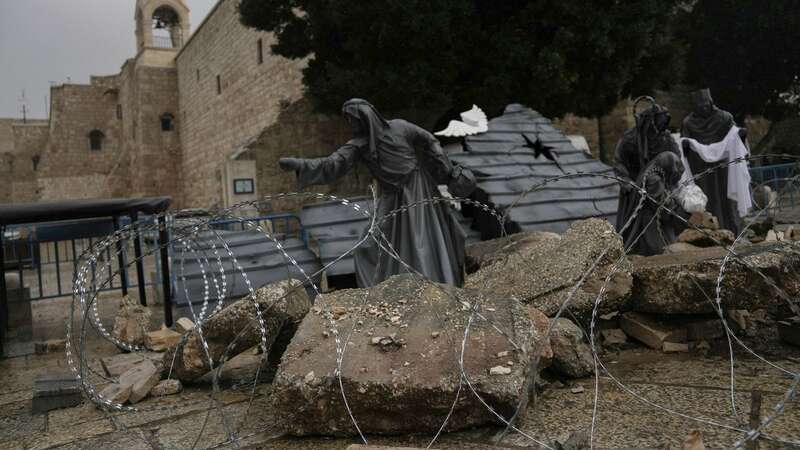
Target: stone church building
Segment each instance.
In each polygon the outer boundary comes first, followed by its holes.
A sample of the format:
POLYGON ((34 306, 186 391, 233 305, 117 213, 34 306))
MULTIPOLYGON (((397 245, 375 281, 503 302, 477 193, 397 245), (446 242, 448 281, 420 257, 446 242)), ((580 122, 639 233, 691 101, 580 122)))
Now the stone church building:
MULTIPOLYGON (((189 11, 184 0, 137 0, 135 13, 137 54, 123 63, 118 74, 92 77, 89 84, 64 84, 51 87, 49 120, 0 119, 0 198, 0 203, 29 202, 87 198, 172 196, 175 208, 224 207, 271 193, 294 189, 293 175, 278 171, 277 160, 281 155, 318 156, 327 154, 349 138, 349 131, 342 119, 312 113, 309 101, 304 98, 301 71, 307 61, 286 59, 271 54, 272 34, 246 28, 238 22, 238 0, 220 0, 197 29, 190 36, 189 11)), ((336 186, 320 188, 343 193, 363 192, 364 177, 351 177, 336 186)))

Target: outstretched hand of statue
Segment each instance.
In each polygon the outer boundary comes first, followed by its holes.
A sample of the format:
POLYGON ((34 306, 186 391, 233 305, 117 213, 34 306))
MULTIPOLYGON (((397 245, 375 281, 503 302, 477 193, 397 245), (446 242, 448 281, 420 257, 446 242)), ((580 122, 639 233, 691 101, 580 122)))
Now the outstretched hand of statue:
POLYGON ((288 157, 283 157, 278 160, 279 165, 282 170, 291 171, 295 171, 299 170, 302 166, 302 160, 298 158, 288 157))

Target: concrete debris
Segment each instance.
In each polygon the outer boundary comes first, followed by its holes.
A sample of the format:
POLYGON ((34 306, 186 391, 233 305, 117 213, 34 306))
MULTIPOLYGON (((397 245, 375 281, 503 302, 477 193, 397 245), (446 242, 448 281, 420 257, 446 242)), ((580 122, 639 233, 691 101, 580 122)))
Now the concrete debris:
POLYGON ((496 366, 489 369, 490 376, 491 375, 506 375, 511 374, 512 371, 510 367, 500 366, 496 366))
POLYGON ((136 403, 142 400, 149 394, 151 389, 159 382, 160 376, 160 371, 150 360, 145 360, 130 369, 121 375, 119 379, 119 384, 124 387, 130 385, 131 391, 129 401, 132 403, 136 403))
POLYGON ((144 343, 145 347, 154 352, 163 352, 172 347, 176 346, 181 339, 182 334, 172 330, 164 326, 160 330, 148 332, 145 334, 144 343))
MULTIPOLYGON (((629 303, 630 310, 647 313, 668 314, 695 314, 715 312, 713 301, 709 301, 708 296, 713 300, 722 261, 728 251, 718 246, 689 252, 633 258, 633 282, 632 297, 629 303)), ((776 300, 776 291, 753 268, 770 277, 777 287, 790 294, 800 282, 800 244, 786 244, 761 244, 737 247, 737 255, 744 263, 733 257, 726 265, 721 294, 722 306, 727 309, 746 309, 752 311, 759 308, 782 306, 775 304, 785 300, 776 300)))
POLYGON ((481 268, 486 267, 496 262, 500 261, 509 254, 529 251, 547 241, 558 241, 561 237, 559 234, 550 232, 536 231, 516 233, 508 236, 485 241, 481 241, 470 245, 466 248, 465 263, 468 273, 474 272, 481 268))
POLYGON ((577 394, 585 392, 585 388, 581 385, 576 385, 576 386, 570 389, 570 390, 573 394, 577 394))
POLYGON ((158 397, 177 394, 181 392, 183 388, 182 384, 179 380, 175 379, 167 379, 159 382, 150 390, 150 395, 154 397, 158 397))
POLYGON ((121 301, 114 323, 112 334, 113 337, 123 342, 133 345, 142 345, 146 334, 150 325, 151 311, 140 304, 134 299, 128 296, 124 296, 121 301))
POLYGON ((135 366, 147 359, 154 363, 160 364, 162 356, 161 354, 153 352, 141 352, 137 353, 124 353, 101 358, 101 364, 106 373, 112 378, 116 378, 135 366))
MULTIPOLYGON (((352 444, 347 447, 346 450, 424 450, 421 448, 419 448, 388 446, 363 445, 359 444, 352 444)), ((436 449, 428 449, 431 450, 438 450, 436 449)))
POLYGON ((696 247, 709 247, 723 245, 727 246, 733 243, 735 239, 735 235, 729 230, 720 229, 714 230, 703 229, 687 228, 677 237, 677 242, 690 244, 696 247))
POLYGON ((32 405, 32 414, 38 414, 46 413, 51 410, 78 406, 81 402, 81 392, 79 383, 71 373, 59 373, 55 374, 48 374, 37 378, 34 382, 32 405))
POLYGON ((673 328, 666 324, 650 316, 633 312, 629 312, 622 315, 620 322, 622 330, 629 336, 634 338, 648 346, 654 349, 662 350, 664 342, 675 342, 680 343, 686 341, 687 333, 685 328, 673 328))
POLYGON ((733 325, 740 331, 746 331, 750 328, 751 316, 748 310, 744 310, 731 309, 727 311, 727 318, 729 322, 733 325))
MULTIPOLYGON (((248 296, 230 305, 206 320, 202 327, 202 333, 208 345, 208 350, 215 365, 219 362, 221 357, 228 351, 227 357, 231 358, 260 343, 262 336, 261 327, 252 299, 248 296), (233 347, 228 349, 229 344, 234 343, 233 347)), ((260 287, 256 292, 256 301, 264 323, 264 329, 268 348, 272 347, 279 335, 290 337, 297 324, 310 310, 310 301, 302 283, 297 280, 285 280, 260 287)), ((169 366, 173 360, 173 353, 177 352, 174 362, 173 371, 174 376, 183 381, 191 381, 210 371, 209 361, 197 330, 193 329, 184 345, 168 351, 164 354, 164 365, 169 366)))
POLYGON ((709 212, 705 211, 701 212, 692 213, 689 219, 689 223, 699 228, 702 228, 710 230, 719 230, 719 223, 717 218, 709 212))
POLYGON ((553 361, 551 365, 552 369, 566 376, 574 378, 581 378, 589 375, 594 372, 594 359, 590 348, 584 337, 582 330, 569 319, 559 318, 553 328, 550 338, 550 342, 553 353, 553 361))
POLYGON ((775 231, 773 230, 769 230, 766 235, 764 242, 774 242, 778 241, 778 237, 775 231))
POLYGON ((599 256, 603 255, 597 268, 575 294, 570 305, 570 311, 580 318, 590 317, 597 296, 614 264, 622 257, 621 269, 611 277, 600 303, 600 314, 623 309, 629 297, 631 286, 630 264, 624 256, 622 240, 608 221, 595 218, 573 222, 567 231, 559 238, 554 237, 542 239, 531 245, 516 247, 511 252, 501 251, 496 257, 485 255, 486 259, 493 261, 467 277, 465 287, 484 290, 503 297, 512 297, 536 307, 549 316, 555 315, 569 293, 599 256))
MULTIPOLYGON (((347 314, 337 325, 348 330, 358 318, 364 321, 364 328, 356 328, 348 346, 341 375, 348 402, 363 433, 398 434, 413 432, 436 432, 450 409, 459 384, 460 370, 458 359, 453 357, 453 345, 464 338, 464 324, 472 312, 456 306, 465 303, 481 305, 482 313, 487 319, 472 322, 464 354, 464 368, 479 396, 490 401, 499 414, 510 414, 517 408, 529 369, 529 360, 534 348, 536 331, 544 335, 545 330, 535 330, 524 305, 486 292, 433 283, 413 275, 396 275, 372 288, 339 290, 318 296, 314 304, 324 312, 338 306, 353 311, 383 308, 397 311, 396 315, 413 318, 404 329, 374 314, 347 314), (366 330, 373 330, 376 337, 394 336, 391 341, 405 343, 388 351, 366 336, 366 330), (497 354, 506 351, 513 366, 497 358, 497 354), (433 329, 440 333, 439 339, 431 339, 433 329), (492 368, 505 375, 490 375, 492 368), (494 325, 509 335, 498 333, 494 325), (387 401, 386 393, 391 393, 391 401, 387 401), (516 343, 520 348, 514 348, 509 341, 516 343)), ((342 414, 344 407, 336 372, 336 353, 334 340, 320 338, 320 331, 330 325, 324 315, 309 314, 303 320, 283 356, 273 383, 277 406, 286 410, 277 413, 293 414, 294 418, 288 425, 291 435, 351 435, 355 432, 348 414, 342 414), (314 372, 314 384, 306 383, 309 372, 314 372)), ((486 414, 476 395, 461 396, 447 424, 446 431, 468 428, 496 422, 492 415, 486 414)))
POLYGON ((184 334, 190 331, 194 328, 194 323, 189 319, 185 317, 180 317, 175 323, 175 328, 178 333, 184 334))
POLYGON ((554 450, 590 450, 590 439, 588 433, 584 432, 572 432, 567 437, 558 440, 553 443, 554 450))
POLYGON ((123 404, 129 401, 132 390, 132 386, 128 384, 124 385, 117 383, 112 383, 107 386, 98 393, 104 399, 116 403, 123 404))

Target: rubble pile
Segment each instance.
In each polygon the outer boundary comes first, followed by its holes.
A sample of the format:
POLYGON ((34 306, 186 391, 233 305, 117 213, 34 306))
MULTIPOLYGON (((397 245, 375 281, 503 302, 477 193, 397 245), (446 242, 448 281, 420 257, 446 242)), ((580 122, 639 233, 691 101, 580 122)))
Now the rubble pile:
POLYGON ((537 340, 545 331, 535 324, 525 306, 501 294, 437 284, 412 275, 397 275, 370 289, 341 290, 319 296, 312 313, 306 316, 284 354, 274 381, 279 408, 293 418, 287 422, 292 435, 351 435, 357 433, 343 402, 337 372, 337 341, 343 350, 341 382, 347 403, 362 432, 385 434, 437 431, 453 407, 447 431, 496 422, 496 418, 486 410, 481 399, 505 417, 512 414, 521 400, 527 398, 526 380, 533 351, 537 348, 544 356, 551 353, 547 344, 537 340), (462 370, 474 390, 463 385, 459 401, 454 405, 462 370), (331 319, 339 332, 334 335, 331 319))

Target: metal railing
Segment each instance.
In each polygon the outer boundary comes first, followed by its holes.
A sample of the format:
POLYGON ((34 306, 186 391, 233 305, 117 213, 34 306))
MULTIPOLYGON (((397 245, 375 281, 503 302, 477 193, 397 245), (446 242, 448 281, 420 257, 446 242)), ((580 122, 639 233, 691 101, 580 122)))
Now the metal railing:
MULTIPOLYGON (((18 286, 8 289, 8 294, 21 299, 40 300, 71 295, 73 279, 80 256, 88 251, 100 240, 114 232, 113 219, 104 220, 68 222, 48 224, 9 226, 3 237, 3 246, 5 253, 5 273, 16 273, 18 286), (81 228, 80 232, 75 233, 75 228, 81 228)), ((92 277, 105 277, 108 281, 100 291, 108 291, 139 287, 140 280, 146 286, 161 285, 162 276, 159 238, 157 228, 146 226, 153 224, 154 217, 144 216, 137 221, 145 231, 134 234, 114 251, 109 246, 102 252, 91 273, 92 277), (141 276, 136 269, 136 259, 140 259, 143 270, 141 276), (136 239, 140 240, 140 251, 136 250, 136 239), (120 272, 119 267, 126 268, 120 272)), ((257 225, 267 232, 284 236, 296 234, 308 248, 308 237, 297 215, 291 214, 270 215, 213 221, 209 225, 216 229, 230 231, 244 231, 257 225)), ((117 227, 123 227, 131 223, 129 218, 121 217, 117 227)), ((170 282, 174 286, 177 281, 173 273, 170 282)))
POLYGON ((800 194, 797 182, 792 181, 792 178, 798 175, 798 163, 785 163, 781 164, 751 167, 749 169, 752 187, 767 186, 775 193, 779 194, 777 200, 777 204, 770 208, 773 212, 798 206, 800 199, 800 194))

